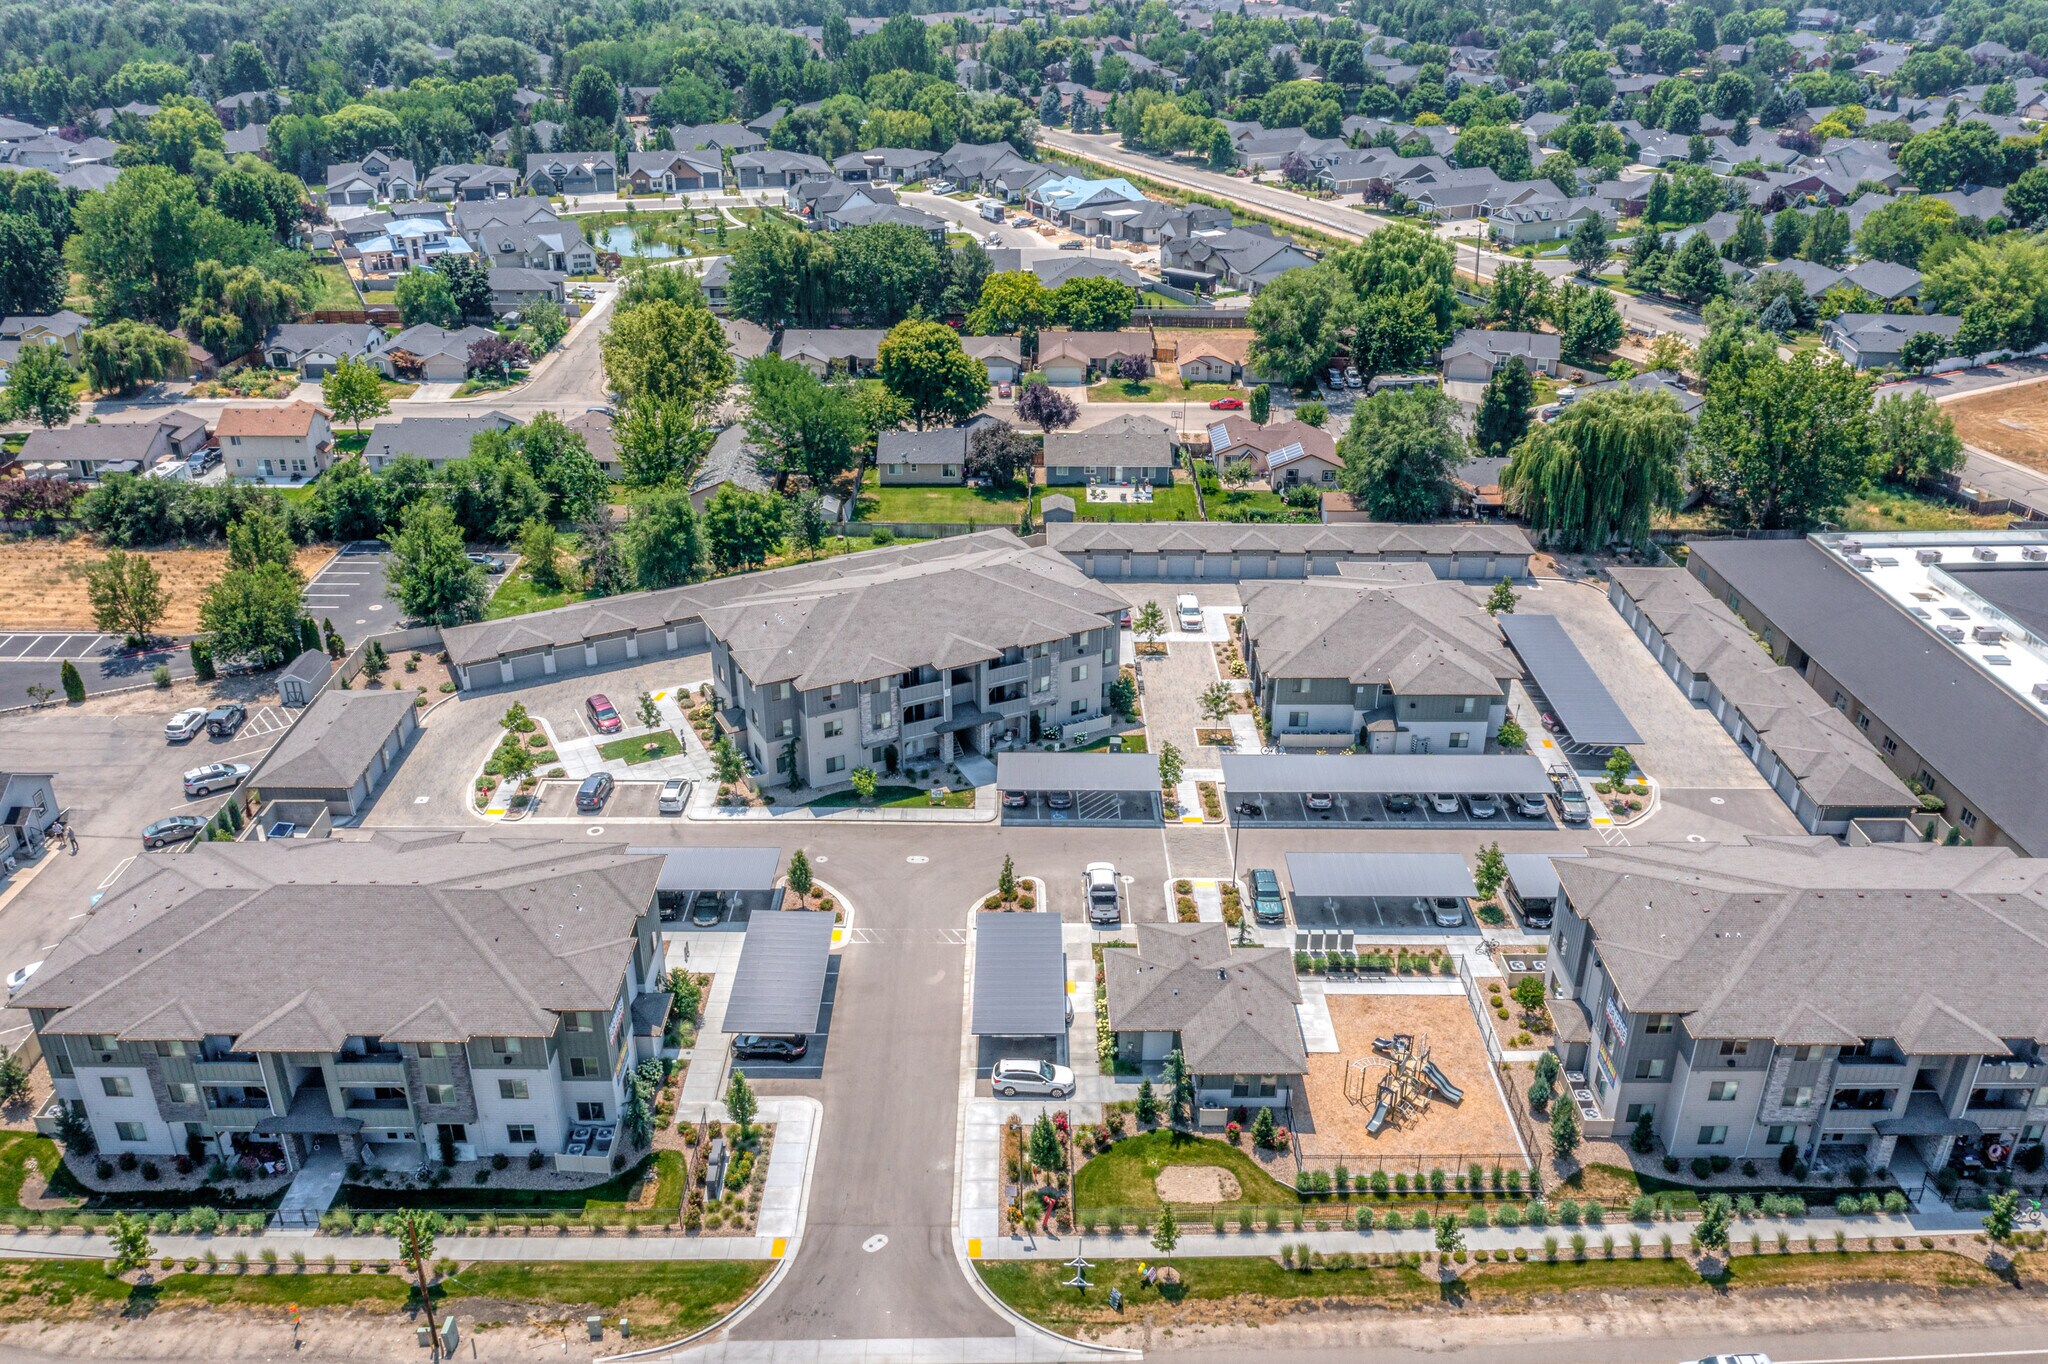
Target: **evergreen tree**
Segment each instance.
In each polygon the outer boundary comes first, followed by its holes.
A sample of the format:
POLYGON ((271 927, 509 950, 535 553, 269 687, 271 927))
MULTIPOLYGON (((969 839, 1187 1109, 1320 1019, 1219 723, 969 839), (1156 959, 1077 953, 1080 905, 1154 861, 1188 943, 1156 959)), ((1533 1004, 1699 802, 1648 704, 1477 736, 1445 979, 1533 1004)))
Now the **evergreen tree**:
POLYGON ((1496 368, 1485 387, 1476 417, 1476 440, 1481 452, 1488 457, 1499 457, 1520 441, 1529 428, 1529 405, 1534 395, 1534 382, 1527 368, 1517 360, 1512 359, 1496 368))

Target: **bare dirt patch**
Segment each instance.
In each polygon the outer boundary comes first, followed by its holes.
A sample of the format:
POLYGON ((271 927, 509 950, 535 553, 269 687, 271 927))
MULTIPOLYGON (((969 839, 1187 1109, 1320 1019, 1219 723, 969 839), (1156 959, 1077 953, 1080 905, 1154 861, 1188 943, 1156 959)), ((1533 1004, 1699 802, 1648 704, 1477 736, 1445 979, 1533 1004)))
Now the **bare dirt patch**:
POLYGON ((1242 1190, 1234 1174, 1220 1167, 1196 1165, 1169 1166, 1156 1177, 1155 1186, 1162 1201, 1173 1203, 1221 1204, 1235 1201, 1242 1197, 1242 1190))
POLYGON ((1353 1175, 1372 1170, 1384 1159, 1389 1173, 1437 1164, 1449 1169, 1470 1162, 1507 1164, 1518 1150, 1513 1119, 1502 1105, 1489 1072, 1491 1062, 1464 994, 1330 993, 1326 998, 1339 1047, 1336 1053, 1310 1053, 1303 1098, 1294 1115, 1304 1164, 1325 1170, 1342 1161, 1353 1175), (1379 1082, 1390 1072, 1374 1063, 1373 1039, 1397 1033, 1427 1037, 1432 1060, 1464 1097, 1457 1106, 1432 1098, 1424 1111, 1397 1117, 1373 1137, 1367 1131, 1379 1082), (1362 1077, 1351 1082, 1363 1101, 1354 1103, 1346 1094, 1346 1072, 1352 1060, 1365 1060, 1362 1077))
POLYGON ((1951 417, 1961 440, 2004 458, 2037 470, 2048 471, 2048 379, 1943 403, 1943 410, 1951 417))
MULTIPOLYGON (((90 631, 95 628, 86 589, 86 573, 103 559, 106 551, 91 537, 82 536, 69 539, 28 538, 0 542, 0 623, 0 630, 90 631)), ((172 548, 139 551, 158 568, 169 598, 169 609, 157 628, 164 634, 192 634, 199 629, 199 608, 206 591, 225 572, 226 548, 172 548)), ((309 580, 335 552, 329 545, 299 549, 296 565, 309 580)))

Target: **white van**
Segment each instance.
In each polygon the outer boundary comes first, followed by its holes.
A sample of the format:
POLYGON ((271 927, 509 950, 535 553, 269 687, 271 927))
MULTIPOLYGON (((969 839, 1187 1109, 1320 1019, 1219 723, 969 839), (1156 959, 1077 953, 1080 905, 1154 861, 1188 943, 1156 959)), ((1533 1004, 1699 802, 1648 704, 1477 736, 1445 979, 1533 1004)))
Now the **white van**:
POLYGON ((1204 628, 1203 614, 1197 598, 1192 594, 1180 594, 1176 599, 1176 611, 1179 628, 1184 632, 1194 633, 1199 632, 1204 628))

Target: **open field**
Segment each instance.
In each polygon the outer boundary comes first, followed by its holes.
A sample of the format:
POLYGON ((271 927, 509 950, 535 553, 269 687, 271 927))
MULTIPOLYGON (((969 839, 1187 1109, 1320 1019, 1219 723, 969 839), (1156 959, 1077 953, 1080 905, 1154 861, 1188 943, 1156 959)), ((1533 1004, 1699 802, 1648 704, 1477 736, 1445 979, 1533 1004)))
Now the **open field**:
MULTIPOLYGON (((90 631, 95 627, 86 588, 86 574, 105 554, 89 536, 68 540, 29 538, 0 543, 0 626, 12 630, 90 631)), ((159 633, 174 635, 192 634, 199 629, 199 607, 205 592, 225 571, 226 548, 175 548, 141 552, 156 566, 169 596, 170 608, 158 626, 159 633)), ((296 564, 309 580, 333 553, 332 547, 320 546, 299 549, 296 564)))
POLYGON ((1372 1156, 1399 1158, 1427 1157, 1453 1169, 1469 1160, 1506 1164, 1503 1157, 1518 1150, 1513 1121, 1502 1105, 1488 1073, 1490 1063, 1478 1025, 1463 994, 1331 994, 1326 997, 1340 1050, 1309 1054, 1308 1075, 1294 1115, 1305 1166, 1324 1169, 1341 1160, 1355 1176, 1372 1169, 1372 1156), (1431 1058, 1451 1083, 1463 1090, 1463 1103, 1454 1106, 1434 1097, 1420 1114, 1396 1117, 1375 1137, 1366 1132, 1379 1083, 1392 1073, 1371 1048, 1373 1039, 1398 1033, 1427 1037, 1431 1058), (1363 1059, 1362 1103, 1346 1098, 1347 1066, 1363 1059))
POLYGON ((2014 462, 2038 470, 2048 471, 2048 379, 1959 399, 1942 405, 1963 441, 2014 462))

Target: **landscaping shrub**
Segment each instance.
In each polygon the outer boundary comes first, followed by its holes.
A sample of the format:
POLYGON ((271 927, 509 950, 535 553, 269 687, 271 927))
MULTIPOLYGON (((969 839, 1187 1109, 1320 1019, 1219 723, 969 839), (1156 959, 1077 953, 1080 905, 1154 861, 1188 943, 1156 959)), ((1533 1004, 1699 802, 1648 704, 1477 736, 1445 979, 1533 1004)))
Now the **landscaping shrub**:
POLYGON ((1696 1180, 1704 1180, 1709 1178, 1712 1172, 1712 1165, 1709 1159, 1705 1157, 1694 1157, 1690 1163, 1690 1172, 1696 1180))

